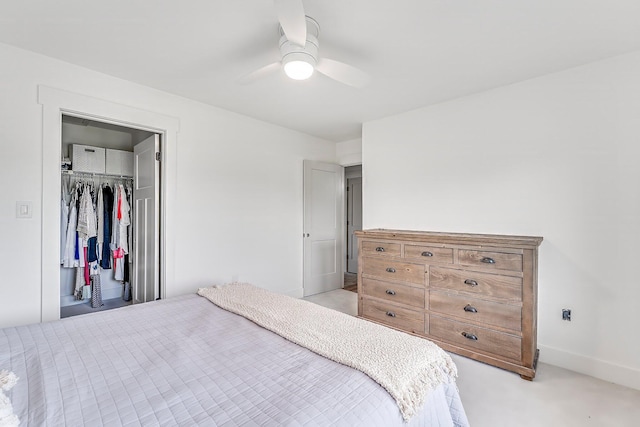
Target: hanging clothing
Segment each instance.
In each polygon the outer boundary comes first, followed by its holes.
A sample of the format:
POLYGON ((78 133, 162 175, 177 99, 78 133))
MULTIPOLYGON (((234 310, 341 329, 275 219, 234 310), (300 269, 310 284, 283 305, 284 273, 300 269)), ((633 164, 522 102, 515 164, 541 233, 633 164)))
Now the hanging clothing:
POLYGON ((114 263, 114 280, 123 281, 125 268, 124 256, 128 253, 128 227, 130 224, 129 210, 129 205, 127 201, 124 186, 120 183, 116 188, 115 206, 114 213, 114 223, 113 232, 114 238, 111 244, 114 263))
POLYGON ((82 238, 80 237, 78 232, 76 232, 76 240, 77 242, 76 247, 76 251, 78 262, 78 266, 84 268, 86 259, 84 251, 83 242, 82 238))
POLYGON ((130 255, 126 254, 124 258, 124 268, 123 281, 126 282, 130 282, 130 255))
POLYGON ((101 185, 98 190, 97 203, 96 209, 97 223, 97 243, 96 248, 98 260, 99 262, 102 258, 102 246, 104 242, 104 203, 103 190, 101 185))
POLYGON ((80 236, 83 240, 83 246, 86 246, 86 242, 89 238, 97 236, 97 226, 95 212, 93 205, 90 188, 88 185, 83 189, 78 216, 78 223, 77 230, 80 236))
POLYGON ((113 204, 114 197, 112 189, 107 185, 103 190, 103 202, 104 206, 103 217, 104 221, 103 230, 103 235, 102 252, 100 266, 104 269, 111 269, 111 264, 110 260, 111 256, 111 250, 110 246, 113 204))
POLYGON ((114 252, 114 279, 120 281, 124 281, 124 270, 125 272, 124 266, 125 264, 124 259, 124 255, 121 247, 114 252))
POLYGON ((123 249, 125 255, 129 253, 128 236, 128 228, 131 223, 129 214, 130 210, 129 204, 127 201, 126 193, 122 184, 119 187, 120 200, 119 209, 119 234, 118 239, 119 247, 123 249))
POLYGON ((88 250, 87 260, 90 262, 93 262, 98 260, 97 244, 97 237, 93 237, 89 238, 87 246, 88 250))
POLYGON ((65 257, 66 253, 67 233, 67 229, 69 221, 69 200, 66 199, 69 198, 69 192, 67 182, 63 180, 61 195, 61 211, 60 234, 61 238, 60 243, 60 263, 64 264, 65 257))
POLYGON ((75 200, 75 191, 69 206, 70 211, 67 228, 66 230, 65 247, 63 255, 63 267, 68 268, 76 267, 79 265, 76 256, 76 245, 77 241, 76 237, 77 217, 77 212, 75 200))
POLYGON ((115 251, 119 246, 118 238, 119 234, 119 214, 120 200, 119 187, 117 184, 114 188, 114 196, 112 217, 111 230, 111 238, 110 247, 111 251, 115 251))
POLYGON ((63 179, 63 187, 60 207, 61 211, 61 262, 64 267, 75 268, 75 295, 77 299, 90 299, 93 308, 102 306, 101 280, 100 271, 113 268, 115 280, 128 282, 130 273, 128 252, 131 245, 131 188, 122 184, 96 186, 91 182, 78 181, 72 185, 72 192, 68 188, 69 181, 63 179))
POLYGON ((95 261, 89 263, 89 272, 90 276, 100 274, 101 270, 99 265, 97 261, 95 261))
POLYGON ((125 301, 130 301, 131 299, 131 288, 130 283, 126 282, 124 285, 124 289, 122 299, 125 301))
POLYGON ((100 275, 91 275, 91 308, 97 308, 104 305, 103 303, 101 291, 101 280, 100 275))
POLYGON ((78 233, 76 229, 75 234, 75 243, 74 254, 74 258, 78 264, 79 266, 80 264, 79 260, 81 259, 80 248, 82 247, 82 243, 78 233))
POLYGON ((84 280, 85 282, 84 273, 84 268, 78 267, 76 267, 75 291, 76 295, 82 295, 82 291, 84 284, 85 286, 84 280))
POLYGON ((91 284, 90 283, 90 275, 89 271, 90 267, 89 264, 90 264, 87 258, 88 252, 88 248, 84 246, 83 250, 84 256, 84 273, 85 285, 91 284))

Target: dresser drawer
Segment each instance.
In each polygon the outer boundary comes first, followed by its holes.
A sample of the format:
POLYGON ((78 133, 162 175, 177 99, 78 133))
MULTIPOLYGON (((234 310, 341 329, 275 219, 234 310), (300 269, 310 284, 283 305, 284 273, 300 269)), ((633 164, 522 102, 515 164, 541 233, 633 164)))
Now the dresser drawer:
POLYGON ((385 256, 400 257, 401 251, 401 245, 398 243, 381 242, 371 241, 364 241, 362 244, 362 251, 364 256, 385 256))
POLYGON ((407 282, 424 285, 425 277, 425 266, 421 264, 415 264, 388 260, 381 258, 369 258, 363 257, 363 264, 362 269, 363 275, 375 276, 387 280, 391 280, 407 282))
POLYGON ((367 298, 363 298, 363 316, 391 326, 396 328, 415 333, 425 334, 424 312, 400 307, 393 305, 371 300, 367 298))
POLYGON ((377 298, 384 299, 399 304, 424 309, 425 305, 425 289, 387 282, 366 278, 362 278, 362 292, 364 296, 371 296, 377 298))
POLYGON ((454 316, 461 319, 485 324, 489 327, 494 326, 500 327, 516 331, 521 331, 522 311, 521 306, 515 305, 511 305, 471 298, 459 295, 453 295, 441 292, 431 291, 429 298, 429 310, 440 313, 446 316, 454 316))
POLYGON ((436 338, 451 344, 474 351, 482 352, 491 354, 500 359, 509 359, 517 362, 521 362, 521 337, 499 332, 465 323, 443 318, 432 314, 429 319, 429 334, 436 338))
POLYGON ((470 266, 479 266, 492 269, 522 272, 523 270, 523 259, 522 254, 469 250, 460 249, 458 253, 459 264, 470 266))
POLYGON ((523 279, 519 277, 496 275, 498 274, 483 273, 447 268, 435 267, 431 267, 429 273, 429 287, 450 290, 458 292, 466 292, 498 299, 512 301, 522 301, 522 291, 523 279))
POLYGON ((405 244, 405 258, 419 259, 425 262, 432 263, 444 263, 453 264, 453 249, 449 248, 405 244))

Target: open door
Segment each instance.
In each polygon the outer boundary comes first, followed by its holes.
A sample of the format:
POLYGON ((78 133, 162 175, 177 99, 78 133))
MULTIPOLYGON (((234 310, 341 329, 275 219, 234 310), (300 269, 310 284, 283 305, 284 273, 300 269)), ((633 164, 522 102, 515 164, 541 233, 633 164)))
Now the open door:
POLYGON ((133 199, 134 209, 133 262, 132 289, 133 303, 141 303, 155 300, 160 297, 159 284, 159 178, 159 135, 155 134, 134 146, 134 186, 133 199))
POLYGON ((358 239, 354 232, 362 229, 362 177, 347 178, 347 268, 347 272, 357 274, 358 272, 358 239))
POLYGON ((342 288, 344 279, 342 260, 343 256, 344 186, 344 167, 334 164, 304 160, 304 228, 303 232, 304 244, 304 268, 303 280, 304 296, 308 296, 323 292, 342 288))

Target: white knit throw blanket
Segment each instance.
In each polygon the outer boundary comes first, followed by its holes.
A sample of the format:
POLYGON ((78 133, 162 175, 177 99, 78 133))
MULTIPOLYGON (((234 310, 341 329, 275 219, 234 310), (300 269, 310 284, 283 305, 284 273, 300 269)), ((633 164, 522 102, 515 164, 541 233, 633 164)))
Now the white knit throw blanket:
POLYGON ((13 408, 10 400, 4 393, 4 391, 8 391, 16 384, 18 379, 15 374, 6 370, 0 370, 0 427, 11 427, 18 426, 20 422, 17 416, 13 412, 13 408))
POLYGON ((198 293, 223 309, 238 314, 275 333, 324 357, 361 371, 385 388, 396 401, 406 422, 422 407, 429 392, 441 384, 455 381, 457 370, 449 355, 432 342, 302 300, 278 294, 245 283, 233 283, 229 285, 198 289, 198 293))

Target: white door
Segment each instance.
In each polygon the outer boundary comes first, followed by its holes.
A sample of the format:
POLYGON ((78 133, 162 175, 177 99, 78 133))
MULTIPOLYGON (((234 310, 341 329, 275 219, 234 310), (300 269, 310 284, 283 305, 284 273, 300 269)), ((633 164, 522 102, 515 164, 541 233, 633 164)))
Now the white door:
POLYGON ((344 187, 344 168, 338 165, 320 162, 304 160, 304 167, 304 278, 303 287, 305 296, 342 288, 344 279, 342 259, 343 255, 344 187))
POLYGON ((362 178, 349 178, 347 181, 347 241, 347 272, 354 273, 358 273, 358 242, 354 232, 358 230, 362 230, 362 178))
POLYGON ((155 300, 160 297, 159 290, 159 176, 159 162, 156 158, 156 153, 159 153, 159 135, 155 134, 134 146, 134 189, 133 200, 134 208, 133 239, 133 263, 132 290, 134 303, 141 303, 155 300))

